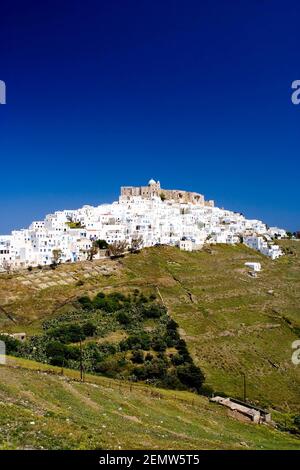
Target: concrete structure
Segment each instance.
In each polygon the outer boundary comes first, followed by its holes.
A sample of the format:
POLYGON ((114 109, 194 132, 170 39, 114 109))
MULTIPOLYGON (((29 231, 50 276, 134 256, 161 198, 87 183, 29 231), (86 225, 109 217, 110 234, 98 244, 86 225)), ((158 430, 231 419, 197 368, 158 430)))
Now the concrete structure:
POLYGON ((271 414, 267 411, 253 405, 234 399, 217 396, 210 399, 211 402, 217 403, 228 408, 231 411, 230 415, 237 418, 245 421, 249 421, 258 424, 267 423, 271 424, 271 414))
POLYGON ((257 262, 245 262, 245 266, 249 267, 251 269, 255 272, 257 272, 261 271, 261 264, 257 262))
POLYGON ((21 342, 25 342, 26 340, 26 333, 12 333, 14 334, 4 333, 0 332, 0 335, 7 336, 11 337, 21 342))

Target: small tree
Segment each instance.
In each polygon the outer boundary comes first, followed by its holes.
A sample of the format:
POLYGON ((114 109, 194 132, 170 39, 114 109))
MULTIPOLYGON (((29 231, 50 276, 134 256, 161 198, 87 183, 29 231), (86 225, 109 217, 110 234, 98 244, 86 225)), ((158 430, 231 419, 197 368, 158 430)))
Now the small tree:
POLYGON ((99 239, 95 241, 95 243, 99 250, 100 249, 108 249, 109 246, 107 242, 105 241, 107 240, 99 239))
POLYGON ((87 252, 87 260, 89 261, 93 261, 94 258, 98 252, 99 248, 98 249, 97 243, 98 242, 94 241, 91 246, 89 250, 87 252))
POLYGON ((117 241, 112 244, 109 245, 109 248, 110 256, 117 257, 122 256, 124 253, 127 247, 127 242, 125 241, 117 241))
POLYGON ((6 272, 8 275, 11 271, 12 267, 11 268, 11 263, 7 260, 3 260, 2 265, 3 268, 6 272))
POLYGON ((143 243, 143 237, 141 236, 137 236, 132 238, 130 251, 133 252, 138 252, 141 247, 142 247, 143 243))
POLYGON ((57 265, 60 262, 62 254, 62 250, 60 249, 53 249, 52 252, 52 260, 53 264, 57 265))

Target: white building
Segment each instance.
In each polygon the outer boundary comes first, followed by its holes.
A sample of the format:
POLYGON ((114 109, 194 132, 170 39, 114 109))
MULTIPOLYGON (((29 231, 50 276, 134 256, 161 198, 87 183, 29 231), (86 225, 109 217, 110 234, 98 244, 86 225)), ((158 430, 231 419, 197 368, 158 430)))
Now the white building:
POLYGON ((246 245, 274 259, 283 254, 279 247, 273 243, 273 236, 284 236, 285 231, 277 228, 268 229, 264 223, 258 220, 249 220, 239 213, 208 205, 172 199, 164 200, 150 191, 148 196, 120 196, 119 200, 109 204, 105 204, 95 207, 86 205, 79 209, 58 211, 53 214, 48 214, 43 221, 35 221, 26 229, 14 231, 9 236, 0 236, 0 268, 6 269, 8 264, 12 269, 41 265, 50 265, 53 261, 53 250, 61 250, 61 262, 74 262, 86 259, 88 251, 95 239, 103 239, 110 243, 126 241, 129 247, 132 239, 141 236, 143 241, 143 247, 149 247, 158 244, 166 244, 179 247, 188 251, 201 248, 204 243, 214 243, 237 244, 243 240, 246 245))
POLYGON ((245 236, 243 239, 244 244, 253 249, 258 251, 267 256, 271 257, 272 260, 276 259, 281 256, 283 255, 283 253, 279 246, 275 244, 271 244, 266 238, 262 236, 258 236, 257 234, 253 234, 252 236, 245 236))
POLYGON ((261 270, 261 263, 255 262, 245 262, 245 266, 249 267, 251 269, 255 272, 260 272, 261 270))

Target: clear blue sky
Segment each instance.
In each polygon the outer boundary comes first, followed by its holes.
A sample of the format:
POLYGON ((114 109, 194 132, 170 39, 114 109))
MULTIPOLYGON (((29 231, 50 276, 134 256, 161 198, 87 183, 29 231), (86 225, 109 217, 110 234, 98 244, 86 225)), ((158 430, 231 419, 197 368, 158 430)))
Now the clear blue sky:
POLYGON ((300 78, 300 1, 264 0, 188 1, 144 0, 71 0, 45 2, 29 1, 1 2, 0 31, 0 78, 7 84, 7 105, 0 105, 0 233, 8 233, 11 229, 28 226, 31 221, 55 210, 79 207, 84 204, 97 204, 117 199, 120 185, 140 185, 152 178, 159 179, 164 187, 195 190, 216 201, 219 206, 241 211, 246 215, 293 230, 300 229, 299 182, 300 107, 291 103, 291 82, 300 78))

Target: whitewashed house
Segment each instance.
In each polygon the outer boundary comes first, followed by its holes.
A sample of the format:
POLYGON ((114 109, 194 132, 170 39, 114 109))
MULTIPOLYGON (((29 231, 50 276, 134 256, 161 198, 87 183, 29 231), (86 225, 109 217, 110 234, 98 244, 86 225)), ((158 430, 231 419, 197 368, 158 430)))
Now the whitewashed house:
POLYGON ((109 204, 103 204, 96 207, 86 205, 79 209, 58 211, 47 215, 44 220, 32 222, 28 229, 16 230, 7 236, 0 236, 0 268, 5 269, 8 262, 12 269, 24 268, 29 266, 48 265, 53 262, 53 249, 61 249, 61 262, 74 262, 86 259, 88 251, 95 239, 103 239, 110 243, 125 241, 130 245, 133 237, 142 237, 142 246, 147 247, 162 244, 177 246, 184 250, 190 251, 200 248, 205 242, 214 243, 236 244, 243 240, 246 245, 275 260, 283 253, 278 245, 273 244, 273 237, 284 237, 286 232, 276 227, 268 230, 264 223, 255 219, 249 220, 239 213, 216 207, 209 201, 205 204, 203 196, 188 192, 189 198, 184 198, 184 191, 170 191, 171 197, 164 201, 157 193, 160 187, 159 183, 151 180, 148 187, 136 188, 123 188, 126 194, 120 195, 119 200, 109 204), (78 228, 74 222, 79 223, 78 228))

